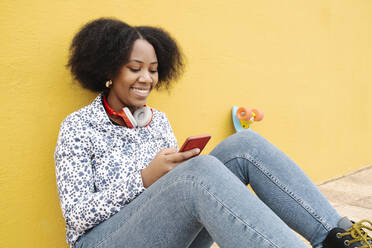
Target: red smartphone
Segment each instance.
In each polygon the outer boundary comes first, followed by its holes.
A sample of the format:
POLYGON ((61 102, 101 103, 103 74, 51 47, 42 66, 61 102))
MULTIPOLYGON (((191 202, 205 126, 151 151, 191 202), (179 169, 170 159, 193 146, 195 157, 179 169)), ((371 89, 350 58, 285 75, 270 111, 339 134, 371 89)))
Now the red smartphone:
MULTIPOLYGON (((210 139, 211 137, 211 135, 201 135, 199 136, 194 136, 188 137, 184 143, 179 151, 179 152, 183 152, 194 149, 195 148, 199 148, 201 153, 204 148, 210 139)), ((196 156, 200 154, 200 153, 196 155, 194 156, 196 156)))

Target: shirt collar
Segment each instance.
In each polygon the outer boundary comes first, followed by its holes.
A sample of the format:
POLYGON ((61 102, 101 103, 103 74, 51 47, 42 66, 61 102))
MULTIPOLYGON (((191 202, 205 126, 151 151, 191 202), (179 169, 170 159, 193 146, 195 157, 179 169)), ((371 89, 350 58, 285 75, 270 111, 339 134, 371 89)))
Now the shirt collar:
POLYGON ((92 113, 93 111, 91 118, 92 124, 99 125, 113 125, 110 120, 104 108, 102 100, 103 94, 104 93, 100 93, 93 101, 91 104, 92 108, 92 113))

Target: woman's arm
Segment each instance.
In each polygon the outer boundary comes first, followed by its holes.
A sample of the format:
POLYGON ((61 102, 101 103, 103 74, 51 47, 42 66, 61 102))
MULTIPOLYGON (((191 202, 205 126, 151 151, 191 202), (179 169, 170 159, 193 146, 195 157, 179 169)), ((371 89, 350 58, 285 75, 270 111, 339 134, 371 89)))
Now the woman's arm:
POLYGON ((172 129, 169 121, 165 114, 159 111, 161 120, 161 126, 164 131, 164 143, 163 147, 167 147, 159 151, 150 164, 145 168, 141 172, 144 187, 147 188, 172 169, 179 165, 181 163, 187 160, 200 152, 196 149, 186 152, 178 152, 178 146, 177 141, 172 129))
POLYGON ((149 165, 141 171, 142 178, 144 187, 148 188, 150 186, 154 183, 160 178, 181 163, 196 155, 200 152, 199 148, 195 148, 191 150, 184 152, 178 152, 178 150, 174 148, 167 148, 161 150, 155 157, 149 165))
POLYGON ((92 145, 86 133, 82 132, 83 129, 78 126, 73 122, 66 121, 62 124, 55 152, 56 178, 61 207, 66 223, 71 229, 82 232, 100 223, 119 211, 121 207, 132 200, 145 189, 142 182, 141 171, 134 171, 119 183, 113 185, 104 191, 95 192, 94 179, 92 168, 92 145))

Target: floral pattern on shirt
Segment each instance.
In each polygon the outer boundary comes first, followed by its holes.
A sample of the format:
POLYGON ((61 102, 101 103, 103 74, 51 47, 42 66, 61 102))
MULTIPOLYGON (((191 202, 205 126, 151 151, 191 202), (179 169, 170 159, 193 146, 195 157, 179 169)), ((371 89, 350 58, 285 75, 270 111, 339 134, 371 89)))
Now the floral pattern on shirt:
POLYGON ((77 239, 89 229, 97 225, 119 211, 121 207, 128 203, 145 190, 142 180, 141 172, 152 160, 161 149, 172 147, 177 147, 177 142, 165 113, 153 109, 153 120, 147 127, 143 127, 131 129, 121 126, 114 125, 109 119, 102 104, 102 94, 99 94, 91 104, 71 114, 62 122, 55 151, 56 180, 63 216, 66 222, 66 240, 72 248, 77 239))

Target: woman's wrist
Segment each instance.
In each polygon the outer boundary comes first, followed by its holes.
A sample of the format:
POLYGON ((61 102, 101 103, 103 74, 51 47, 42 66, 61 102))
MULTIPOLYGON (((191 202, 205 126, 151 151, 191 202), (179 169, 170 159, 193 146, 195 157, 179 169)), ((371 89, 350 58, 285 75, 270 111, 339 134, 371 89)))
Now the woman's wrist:
POLYGON ((150 186, 161 177, 167 172, 160 171, 158 168, 156 168, 150 163, 147 167, 141 170, 141 174, 144 187, 147 188, 150 186))
POLYGON ((141 170, 141 174, 143 185, 146 189, 147 188, 152 184, 150 184, 148 174, 147 175, 148 170, 145 170, 149 167, 147 167, 141 170))

